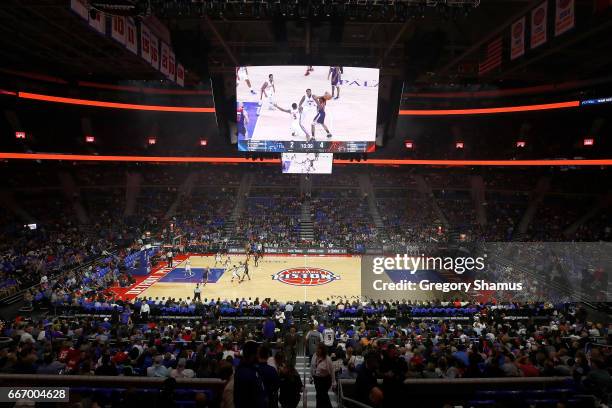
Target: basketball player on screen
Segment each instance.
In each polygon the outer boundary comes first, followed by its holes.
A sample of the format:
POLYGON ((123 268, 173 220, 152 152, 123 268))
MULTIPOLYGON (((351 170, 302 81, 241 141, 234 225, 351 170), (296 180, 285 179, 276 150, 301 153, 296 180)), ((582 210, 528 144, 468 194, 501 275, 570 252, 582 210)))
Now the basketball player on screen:
POLYGON ((283 112, 290 114, 291 118, 291 122, 290 129, 292 137, 302 136, 302 131, 306 135, 306 139, 310 138, 309 137, 308 132, 302 127, 300 120, 300 115, 297 103, 292 103, 291 109, 286 109, 282 108, 275 104, 274 105, 277 109, 283 112))
POLYGON ((268 79, 262 85, 260 92, 260 99, 259 106, 257 111, 258 115, 260 113, 263 97, 265 96, 267 100, 269 110, 273 110, 274 99, 274 95, 276 91, 273 76, 273 74, 269 74, 268 79))
POLYGON ((331 66, 328 75, 327 79, 329 80, 331 76, 331 94, 332 98, 338 99, 340 95, 340 89, 341 75, 343 72, 343 68, 339 66, 331 66), (334 97, 334 90, 336 90, 336 94, 335 98, 334 97))
POLYGON ((304 161, 300 162, 296 162, 301 166, 301 172, 308 174, 315 171, 316 169, 314 163, 317 161, 318 157, 318 153, 306 153, 304 160, 304 161))
POLYGON ((317 104, 314 96, 312 93, 311 89, 306 89, 305 93, 302 97, 299 103, 298 107, 300 114, 300 120, 311 121, 311 118, 315 116, 317 111, 317 104))
POLYGON ((319 124, 323 127, 327 134, 328 139, 329 138, 333 137, 324 122, 326 114, 325 109, 327 101, 331 99, 331 95, 327 92, 325 92, 324 96, 320 97, 315 96, 315 100, 317 104, 317 113, 313 120, 311 128, 311 140, 315 140, 315 125, 319 124))
POLYGON ((237 85, 239 85, 241 79, 245 82, 248 87, 251 94, 256 95, 256 93, 252 88, 252 86, 248 75, 248 71, 246 66, 241 66, 236 68, 236 73, 237 85))
POLYGON ((249 122, 248 113, 244 106, 243 102, 239 102, 237 110, 237 136, 238 140, 245 140, 249 139, 248 131, 247 126, 249 122))

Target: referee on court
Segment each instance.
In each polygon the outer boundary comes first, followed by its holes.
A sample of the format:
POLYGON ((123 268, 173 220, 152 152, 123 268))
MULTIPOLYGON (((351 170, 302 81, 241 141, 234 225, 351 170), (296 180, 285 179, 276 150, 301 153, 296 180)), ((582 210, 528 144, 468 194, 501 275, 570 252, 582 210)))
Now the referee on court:
POLYGON ((194 303, 197 299, 197 301, 201 301, 201 289, 199 283, 197 283, 195 288, 194 289, 194 295, 193 299, 194 303))

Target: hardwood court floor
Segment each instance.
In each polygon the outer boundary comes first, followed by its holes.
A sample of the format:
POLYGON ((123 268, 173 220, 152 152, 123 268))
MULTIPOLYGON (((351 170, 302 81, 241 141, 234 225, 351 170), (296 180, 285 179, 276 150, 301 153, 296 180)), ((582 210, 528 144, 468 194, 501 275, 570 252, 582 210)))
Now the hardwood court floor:
MULTIPOLYGON (((223 272, 216 282, 207 284, 202 291, 202 299, 207 298, 270 298, 280 300, 313 300, 332 298, 337 301, 340 296, 349 298, 361 295, 361 259, 357 256, 277 256, 267 255, 259 262, 259 266, 255 267, 252 258, 249 264, 249 273, 252 281, 245 280, 243 283, 231 282, 232 274, 228 271, 215 271, 217 275, 223 272), (278 273, 287 269, 294 270, 282 276, 290 283, 272 277, 278 273), (305 281, 316 282, 319 278, 322 284, 304 286, 296 285, 305 281)), ((193 256, 189 258, 196 276, 192 279, 184 278, 184 267, 186 260, 175 266, 175 269, 139 296, 156 297, 193 298, 196 281, 200 281, 202 268, 225 269, 220 265, 215 266, 214 256, 193 256)), ((230 255, 230 265, 244 261, 245 255, 230 255)))

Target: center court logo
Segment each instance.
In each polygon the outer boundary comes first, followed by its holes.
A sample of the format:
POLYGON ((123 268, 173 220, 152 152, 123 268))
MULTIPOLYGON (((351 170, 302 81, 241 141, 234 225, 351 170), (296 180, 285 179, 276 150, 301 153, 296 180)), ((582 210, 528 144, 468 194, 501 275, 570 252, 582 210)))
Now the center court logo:
POLYGON ((272 274, 272 279, 289 285, 300 286, 314 286, 323 285, 340 279, 341 278, 330 271, 318 268, 302 267, 298 268, 291 268, 280 271, 273 275, 272 274))

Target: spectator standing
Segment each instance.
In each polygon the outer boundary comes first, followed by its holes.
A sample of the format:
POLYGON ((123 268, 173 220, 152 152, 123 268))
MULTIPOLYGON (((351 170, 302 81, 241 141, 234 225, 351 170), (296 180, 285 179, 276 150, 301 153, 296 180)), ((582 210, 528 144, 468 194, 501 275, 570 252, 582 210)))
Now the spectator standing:
POLYGON ((293 365, 287 364, 280 367, 280 382, 279 391, 280 389, 279 401, 282 408, 296 408, 300 400, 303 389, 303 384, 299 374, 293 365))
POLYGON ((142 322, 143 321, 148 321, 150 311, 150 307, 146 299, 143 299, 140 309, 140 314, 142 322))
POLYGON ((327 348, 323 343, 319 343, 315 353, 312 357, 311 364, 311 375, 314 382, 316 394, 316 408, 330 408, 332 407, 328 392, 331 386, 334 390, 336 386, 336 381, 334 373, 333 363, 327 352, 327 348))
POLYGON ((264 386, 263 378, 259 372, 257 361, 258 345, 253 341, 247 341, 244 345, 240 362, 234 374, 234 404, 236 408, 269 408, 268 395, 264 386))
POLYGON ((315 354, 318 346, 323 340, 321 333, 317 330, 317 326, 315 324, 312 329, 307 333, 306 338, 306 344, 307 346, 306 353, 309 359, 315 354))
POLYGON ((193 301, 201 301, 201 289, 199 285, 199 283, 197 283, 195 288, 194 291, 194 296, 193 301))
POLYGON ((169 249, 167 252, 166 256, 167 260, 167 267, 172 268, 173 266, 173 254, 172 249, 169 249))
POLYGON ((275 334, 276 325, 274 321, 269 316, 264 323, 262 331, 263 333, 264 338, 268 341, 273 341, 275 334))
POLYGON ((298 336, 295 327, 291 327, 288 332, 285 336, 283 344, 283 348, 285 356, 285 359, 288 365, 294 368, 296 363, 297 350, 298 336))

